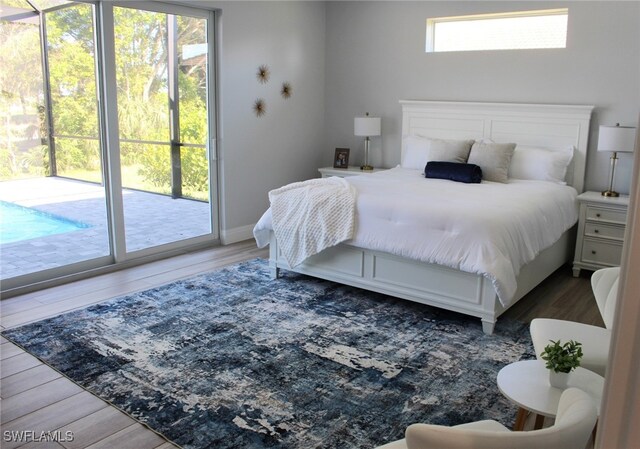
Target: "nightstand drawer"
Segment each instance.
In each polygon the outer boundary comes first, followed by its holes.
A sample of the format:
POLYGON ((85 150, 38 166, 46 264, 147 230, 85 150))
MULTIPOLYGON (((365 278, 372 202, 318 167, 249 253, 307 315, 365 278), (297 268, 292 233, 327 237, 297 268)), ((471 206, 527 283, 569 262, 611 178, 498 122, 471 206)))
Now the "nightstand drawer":
POLYGON ((585 235, 592 237, 607 238, 621 241, 624 239, 625 227, 623 226, 608 225, 600 223, 588 222, 585 225, 585 235))
POLYGON ((618 244, 585 239, 583 243, 582 254, 582 261, 591 263, 615 266, 620 265, 622 250, 622 244, 618 244))
POLYGON ((599 207, 588 205, 586 209, 586 220, 610 222, 622 224, 626 224, 626 211, 617 210, 599 207))

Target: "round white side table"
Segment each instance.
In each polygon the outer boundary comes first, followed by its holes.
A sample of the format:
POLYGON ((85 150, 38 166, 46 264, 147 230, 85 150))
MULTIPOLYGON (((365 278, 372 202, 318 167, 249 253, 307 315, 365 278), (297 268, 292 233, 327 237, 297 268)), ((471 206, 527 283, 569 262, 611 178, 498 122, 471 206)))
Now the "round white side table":
MULTIPOLYGON (((514 430, 522 430, 528 410, 536 415, 535 429, 541 429, 544 417, 555 418, 560 398, 563 390, 553 387, 549 383, 549 371, 545 367, 544 361, 536 360, 514 362, 502 368, 499 372, 497 378, 497 384, 500 391, 505 397, 519 406, 514 430)), ((599 413, 600 405, 604 383, 604 378, 598 374, 583 368, 579 367, 570 373, 568 387, 576 387, 586 392, 593 400, 599 413)))

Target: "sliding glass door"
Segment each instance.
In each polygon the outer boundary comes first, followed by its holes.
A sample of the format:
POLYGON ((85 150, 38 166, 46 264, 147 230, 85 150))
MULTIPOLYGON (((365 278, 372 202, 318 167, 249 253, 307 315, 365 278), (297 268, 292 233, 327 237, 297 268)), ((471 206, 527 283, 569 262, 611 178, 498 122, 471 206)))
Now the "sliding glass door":
POLYGON ((80 269, 109 262, 111 256, 103 166, 103 150, 99 130, 100 117, 97 95, 96 54, 94 5, 82 3, 60 2, 51 9, 36 12, 25 3, 16 6, 0 23, 2 39, 0 50, 3 55, 1 85, 3 102, 2 113, 3 135, 9 137, 0 144, 1 164, 0 190, 1 252, 0 274, 3 281, 13 278, 29 279, 32 274, 53 270, 71 266, 80 269))
POLYGON ((126 5, 113 7, 120 159, 126 242, 127 251, 134 251, 209 234, 212 228, 210 193, 210 172, 208 148, 209 130, 208 95, 209 91, 208 18, 130 8, 126 5))
POLYGON ((2 228, 0 277, 3 291, 102 266, 218 240, 215 142, 213 30, 214 12, 156 2, 73 2, 65 0, 14 0, 18 6, 4 9, 0 18, 0 60, 3 72, 15 71, 15 76, 0 76, 2 91, 14 91, 15 96, 1 104, 3 141, 0 147, 0 200, 2 228))

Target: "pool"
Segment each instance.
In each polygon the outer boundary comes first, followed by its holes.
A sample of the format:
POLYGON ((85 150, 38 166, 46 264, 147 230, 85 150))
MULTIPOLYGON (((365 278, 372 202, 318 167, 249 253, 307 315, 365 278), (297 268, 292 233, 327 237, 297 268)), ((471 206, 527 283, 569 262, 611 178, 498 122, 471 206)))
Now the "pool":
POLYGON ((0 201, 0 244, 4 244, 74 231, 90 227, 90 225, 30 208, 24 207, 16 204, 0 201))

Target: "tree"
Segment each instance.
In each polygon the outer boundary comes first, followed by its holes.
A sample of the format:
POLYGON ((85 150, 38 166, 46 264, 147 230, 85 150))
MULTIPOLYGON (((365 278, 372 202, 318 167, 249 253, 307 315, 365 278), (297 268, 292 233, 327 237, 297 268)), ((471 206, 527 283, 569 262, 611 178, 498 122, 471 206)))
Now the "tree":
MULTIPOLYGON (((42 79, 38 25, 31 23, 0 21, 0 180, 32 174, 44 175, 42 156, 45 148, 41 145, 38 107, 43 98, 42 79)), ((21 6, 18 2, 14 2, 9 6, 21 6)))
MULTIPOLYGON (((120 139, 168 143, 164 145, 121 142, 121 160, 123 165, 140 167, 136 171, 161 192, 170 188, 170 163, 167 62, 168 58, 167 34, 172 15, 114 6, 114 33, 115 37, 117 96, 120 139)), ((92 4, 77 3, 65 8, 45 13, 53 121, 57 170, 62 173, 72 170, 100 170, 99 121, 96 92, 94 25, 92 4)), ((38 34, 31 28, 28 56, 16 50, 25 48, 26 34, 4 27, 0 33, 0 62, 3 68, 0 78, 0 89, 8 104, 3 104, 3 113, 16 108, 20 101, 34 111, 43 106, 42 81, 19 75, 22 73, 40 73, 38 34), (30 70, 25 70, 24 64, 29 64, 30 70)), ((180 132, 182 141, 204 145, 207 140, 207 53, 181 57, 178 80, 180 95, 180 132)), ((208 166, 205 151, 184 151, 182 167, 185 192, 189 194, 208 190, 208 166)), ((206 42, 206 28, 204 19, 177 16, 178 48, 206 42)), ((7 153, 14 151, 2 148, 2 176, 9 176, 17 170, 7 153)))

